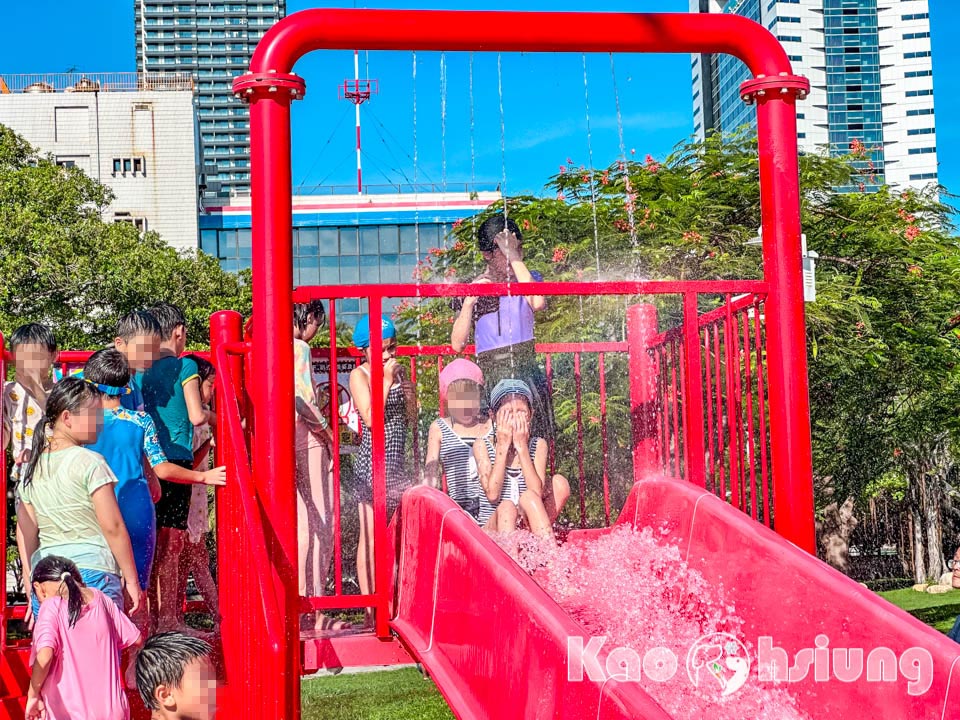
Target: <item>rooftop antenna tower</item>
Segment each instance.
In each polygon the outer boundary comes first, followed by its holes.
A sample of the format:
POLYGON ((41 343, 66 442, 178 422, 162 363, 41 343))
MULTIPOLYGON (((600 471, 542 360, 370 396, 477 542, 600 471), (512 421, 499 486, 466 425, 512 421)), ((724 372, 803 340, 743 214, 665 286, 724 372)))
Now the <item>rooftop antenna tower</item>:
POLYGON ((357 193, 362 195, 361 130, 361 121, 360 106, 370 100, 372 96, 378 94, 378 80, 359 79, 359 52, 355 49, 354 56, 354 79, 345 79, 339 89, 339 97, 355 104, 356 130, 357 193))

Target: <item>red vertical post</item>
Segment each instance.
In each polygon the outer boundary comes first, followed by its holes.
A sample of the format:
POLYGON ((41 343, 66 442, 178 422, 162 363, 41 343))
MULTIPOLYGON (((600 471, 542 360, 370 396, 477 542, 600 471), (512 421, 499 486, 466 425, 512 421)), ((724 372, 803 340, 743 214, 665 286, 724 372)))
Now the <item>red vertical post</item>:
POLYGON ((657 400, 656 393, 658 376, 656 362, 650 350, 653 338, 658 334, 657 308, 651 304, 637 304, 627 308, 627 339, 628 347, 633 449, 634 481, 639 481, 656 474, 661 469, 658 462, 659 448, 658 424, 656 414, 657 400))
MULTIPOLYGON (((237 485, 229 483, 216 491, 217 552, 219 596, 225 678, 228 692, 223 694, 226 705, 222 710, 230 717, 240 717, 243 713, 240 690, 247 685, 247 654, 243 646, 252 639, 244 630, 243 620, 239 611, 255 595, 240 584, 238 577, 243 558, 242 514, 237 485)), ((219 346, 242 340, 242 316, 234 311, 220 311, 210 317, 210 336, 211 362, 218 366, 217 353, 219 346)), ((241 403, 240 399, 226 396, 226 383, 221 380, 215 384, 217 421, 215 433, 215 456, 217 465, 226 465, 226 458, 233 456, 234 452, 226 427, 225 413, 229 403, 241 403)), ((241 387, 242 361, 238 356, 232 359, 228 367, 216 367, 217 373, 222 379, 229 375, 235 379, 237 387, 241 387)))
POLYGON ((599 399, 600 407, 602 467, 603 482, 604 512, 605 525, 610 526, 610 500, 608 466, 608 444, 605 371, 605 353, 599 352, 599 399))
POLYGON ((292 210, 290 102, 304 94, 304 81, 295 75, 271 71, 244 75, 234 81, 234 91, 244 97, 250 104, 253 334, 255 341, 252 352, 254 421, 253 476, 267 519, 268 550, 282 617, 281 667, 273 668, 261 657, 260 675, 268 679, 262 704, 273 717, 296 720, 300 717, 300 661, 296 502, 295 498, 294 413, 292 306, 293 269, 292 260, 292 210))
POLYGON ((811 553, 816 553, 812 458, 801 248, 800 205, 797 147, 796 98, 806 90, 787 87, 783 78, 759 78, 744 84, 742 94, 757 101, 758 140, 764 275, 770 290, 766 303, 768 388, 770 407, 778 410, 770 413, 770 432, 774 494, 774 527, 779 534, 811 553), (779 81, 780 86, 766 87, 779 81))
MULTIPOLYGON (((3 553, 2 557, 7 558, 7 502, 6 443, 1 443, 0 448, 0 492, 0 525, 3 529, 3 537, 0 541, 0 547, 3 553)), ((0 577, 0 652, 5 652, 7 645, 7 623, 6 619, 7 607, 7 574, 4 567, 3 577, 0 577)), ((3 336, 0 332, 0 392, 6 382, 6 373, 5 344, 3 336)))
POLYGON ((703 364, 701 354, 697 294, 692 292, 684 293, 683 304, 683 348, 684 362, 683 385, 683 425, 685 429, 684 462, 687 480, 700 487, 706 487, 706 474, 704 452, 704 413, 703 364))
POLYGON ((385 439, 385 429, 383 373, 382 296, 374 294, 369 297, 368 315, 370 346, 371 417, 372 467, 374 529, 374 602, 376 634, 382 638, 390 638, 388 611, 390 569, 386 560, 388 556, 385 439))
POLYGON ((580 516, 581 529, 586 527, 586 504, 585 500, 586 488, 584 466, 584 438, 582 408, 582 380, 580 364, 581 356, 577 351, 574 355, 574 368, 577 426, 577 457, 580 516))
POLYGON ((328 309, 330 344, 329 369, 328 375, 330 399, 330 426, 333 430, 332 459, 333 476, 334 530, 334 591, 336 595, 342 595, 342 551, 341 528, 340 475, 340 434, 339 399, 339 379, 337 351, 336 301, 331 299, 328 303, 328 309))

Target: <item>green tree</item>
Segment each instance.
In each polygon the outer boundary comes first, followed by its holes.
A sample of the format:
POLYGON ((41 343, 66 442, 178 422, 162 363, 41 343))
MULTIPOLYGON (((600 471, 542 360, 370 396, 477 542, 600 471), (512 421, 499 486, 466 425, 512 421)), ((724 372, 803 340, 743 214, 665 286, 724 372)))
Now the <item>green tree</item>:
MULTIPOLYGON (((919 577, 938 575, 943 570, 941 506, 956 456, 958 387, 960 287, 960 250, 936 190, 837 194, 832 189, 848 182, 865 150, 856 146, 847 158, 804 155, 800 158, 803 224, 809 248, 818 251, 817 302, 806 305, 815 465, 819 510, 838 499, 853 497, 861 513, 875 494, 888 492, 891 477, 899 478, 905 497, 902 507, 913 528, 914 573, 919 577)), ((605 169, 565 166, 549 180, 547 197, 508 198, 508 211, 524 230, 526 262, 552 279, 716 279, 759 278, 763 266, 758 246, 746 244, 759 228, 759 183, 755 140, 740 134, 681 144, 663 161, 618 162, 605 169)), ((540 342, 623 339, 624 306, 640 298, 566 298, 553 300, 536 327, 540 342)), ((473 233, 485 215, 460 223, 442 248, 433 249, 417 273, 423 281, 470 280, 482 266, 473 233)), ((402 328, 425 344, 447 342, 452 312, 443 302, 401 308, 402 328)), ((662 327, 676 326, 680 319, 677 299, 657 297, 662 327)), ((616 445, 610 460, 629 475, 629 446, 616 445)), ((570 403, 558 403, 558 415, 567 435, 573 418, 570 403)), ((570 397, 569 373, 558 373, 558 396, 570 397)), ((614 402, 626 403, 628 390, 614 383, 614 402)), ((701 311, 721 302, 723 298, 702 298, 701 311)), ((595 461, 588 469, 590 487, 597 487, 595 461)), ((564 446, 567 471, 576 446, 564 446)), ((500 205, 486 212, 504 212, 500 205)))
POLYGON ((82 349, 99 347, 112 339, 117 319, 127 312, 164 300, 180 305, 187 313, 191 345, 207 345, 209 314, 217 309, 250 310, 250 294, 247 276, 222 272, 217 260, 200 252, 178 253, 152 231, 141 236, 131 224, 105 222, 101 217, 112 199, 111 191, 76 168, 61 168, 49 157, 38 154, 27 142, 6 127, 0 125, 0 328, 8 333, 27 320, 43 322, 54 328, 62 347, 82 349))

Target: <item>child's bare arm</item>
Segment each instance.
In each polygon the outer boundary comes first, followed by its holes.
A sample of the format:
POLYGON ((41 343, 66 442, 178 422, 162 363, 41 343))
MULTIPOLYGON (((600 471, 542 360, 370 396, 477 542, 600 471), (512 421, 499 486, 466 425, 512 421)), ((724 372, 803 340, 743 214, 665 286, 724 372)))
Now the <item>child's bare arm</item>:
POLYGON ((154 467, 154 471, 160 479, 181 484, 198 484, 220 486, 226 485, 226 477, 225 466, 219 467, 204 471, 191 470, 170 462, 164 462, 154 467))
POLYGON ((210 424, 211 428, 215 427, 215 414, 206 410, 203 406, 200 391, 200 379, 196 377, 184 383, 183 387, 184 399, 187 407, 188 415, 191 423, 195 428, 206 424, 210 424))
POLYGON ((441 488, 440 478, 441 474, 440 469, 440 453, 442 436, 438 423, 434 422, 430 427, 428 435, 428 443, 426 455, 424 463, 423 483, 435 488, 441 488))
POLYGON ((370 383, 365 372, 358 367, 351 372, 349 382, 350 392, 358 412, 365 425, 369 428, 372 423, 372 403, 370 383))
POLYGON ((37 706, 43 686, 51 668, 54 657, 54 650, 50 647, 43 647, 38 650, 32 667, 26 712, 26 717, 30 720, 44 716, 43 710, 37 706))

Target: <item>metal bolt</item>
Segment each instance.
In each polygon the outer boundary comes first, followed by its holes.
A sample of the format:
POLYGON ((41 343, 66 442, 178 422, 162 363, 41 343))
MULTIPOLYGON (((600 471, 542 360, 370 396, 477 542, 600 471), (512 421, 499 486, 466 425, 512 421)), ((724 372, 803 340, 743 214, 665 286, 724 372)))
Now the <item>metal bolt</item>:
POLYGON ((277 87, 275 86, 271 86, 268 88, 268 92, 273 93, 277 92, 277 87))
POLYGON ((252 95, 254 91, 254 89, 253 88, 249 88, 246 90, 246 94, 248 95, 252 95))
POLYGON ((757 96, 761 97, 765 96, 766 92, 765 90, 758 90, 757 92, 757 96))

